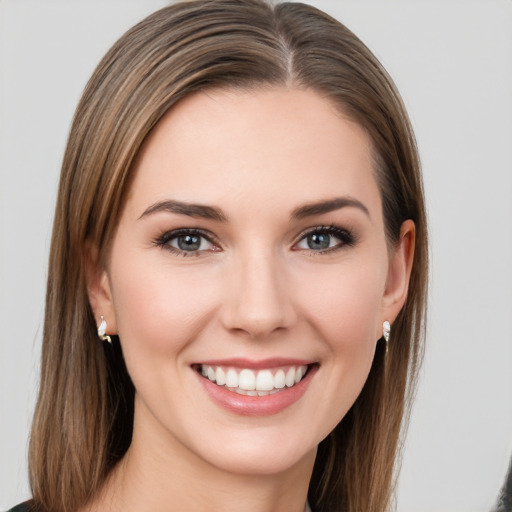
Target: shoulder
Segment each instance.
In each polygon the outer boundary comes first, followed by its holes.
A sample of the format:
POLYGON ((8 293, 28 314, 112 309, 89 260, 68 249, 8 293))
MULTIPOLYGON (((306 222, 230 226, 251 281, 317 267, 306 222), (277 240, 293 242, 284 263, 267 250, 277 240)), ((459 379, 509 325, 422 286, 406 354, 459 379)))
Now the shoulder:
POLYGON ((14 507, 7 511, 8 512, 34 512, 35 509, 34 509, 32 505, 32 501, 27 501, 25 502, 20 504, 14 507))

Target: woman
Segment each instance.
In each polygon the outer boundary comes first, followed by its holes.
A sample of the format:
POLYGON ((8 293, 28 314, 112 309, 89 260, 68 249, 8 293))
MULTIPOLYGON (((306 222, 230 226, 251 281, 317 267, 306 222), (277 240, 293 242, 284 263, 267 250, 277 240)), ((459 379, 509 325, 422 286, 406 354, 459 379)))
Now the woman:
POLYGON ((34 419, 29 458, 34 510, 70 511, 117 510, 301 510, 328 511, 382 511, 390 508, 402 420, 406 416, 422 351, 427 269, 426 227, 418 158, 407 115, 392 82, 370 51, 341 24, 312 7, 290 3, 273 7, 257 0, 192 0, 160 10, 126 33, 105 56, 88 84, 77 109, 63 164, 50 257, 40 393, 34 419))

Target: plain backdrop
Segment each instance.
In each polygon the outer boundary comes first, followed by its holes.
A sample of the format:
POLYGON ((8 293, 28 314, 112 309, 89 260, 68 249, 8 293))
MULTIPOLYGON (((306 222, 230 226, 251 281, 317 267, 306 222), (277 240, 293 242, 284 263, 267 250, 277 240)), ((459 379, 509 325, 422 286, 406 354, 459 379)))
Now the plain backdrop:
MULTIPOLYGON (((329 0, 313 2, 342 21, 366 42, 392 74, 409 110, 417 137, 422 158, 432 241, 432 261, 429 332, 426 358, 406 447, 398 494, 398 512, 482 512, 491 509, 503 481, 512 449, 512 4, 510 0, 400 0, 329 0)), ((163 0, 3 0, 0 9, 0 511, 29 497, 26 458, 28 435, 37 386, 48 248, 59 168, 72 114, 86 81, 101 56, 120 35, 143 16, 166 4, 163 0)))

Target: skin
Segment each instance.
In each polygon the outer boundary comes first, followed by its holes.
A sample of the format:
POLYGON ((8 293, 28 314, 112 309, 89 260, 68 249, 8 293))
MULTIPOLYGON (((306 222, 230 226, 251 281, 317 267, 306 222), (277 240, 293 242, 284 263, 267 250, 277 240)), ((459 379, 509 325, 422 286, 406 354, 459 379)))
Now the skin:
POLYGON ((372 168, 371 145, 365 132, 317 93, 291 88, 272 88, 248 92, 226 90, 190 95, 169 112, 152 132, 136 160, 135 177, 113 241, 107 267, 93 266, 89 274, 89 295, 98 323, 101 314, 108 322, 107 333, 119 334, 128 370, 136 387, 134 437, 128 453, 112 473, 101 495, 84 510, 151 510, 268 512, 272 511, 303 512, 317 445, 336 426, 356 399, 368 375, 384 320, 394 321, 405 300, 412 261, 414 224, 406 220, 397 247, 390 247, 385 238, 381 199, 372 168), (204 390, 192 363, 232 357, 259 360, 278 357, 298 358, 314 362, 317 369, 301 399, 274 415, 242 416, 217 405, 204 390), (169 200, 209 205, 222 210, 226 222, 164 211, 143 214, 156 203, 169 200), (187 256, 169 250, 169 245, 178 246, 176 237, 163 246, 156 242, 163 234, 179 228, 200 229, 212 235, 187 256), (363 207, 350 205, 301 218, 290 218, 297 207, 340 197, 358 201, 363 207), (332 224, 350 233, 351 241, 327 233, 328 249, 311 249, 305 231, 332 224))

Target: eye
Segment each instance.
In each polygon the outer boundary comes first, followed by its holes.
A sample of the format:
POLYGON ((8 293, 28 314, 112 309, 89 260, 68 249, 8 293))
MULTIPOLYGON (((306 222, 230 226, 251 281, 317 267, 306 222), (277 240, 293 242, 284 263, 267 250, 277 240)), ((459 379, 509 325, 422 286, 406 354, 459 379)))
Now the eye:
POLYGON ((355 242, 353 235, 349 231, 333 226, 322 226, 314 228, 303 234, 301 238, 294 248, 303 250, 307 250, 319 253, 328 252, 339 249, 346 246, 352 246, 355 242))
POLYGON ((200 230, 192 229, 180 229, 165 233, 155 241, 155 244, 177 254, 184 256, 198 255, 204 252, 211 251, 215 251, 219 250, 218 246, 213 243, 210 236, 200 230))

